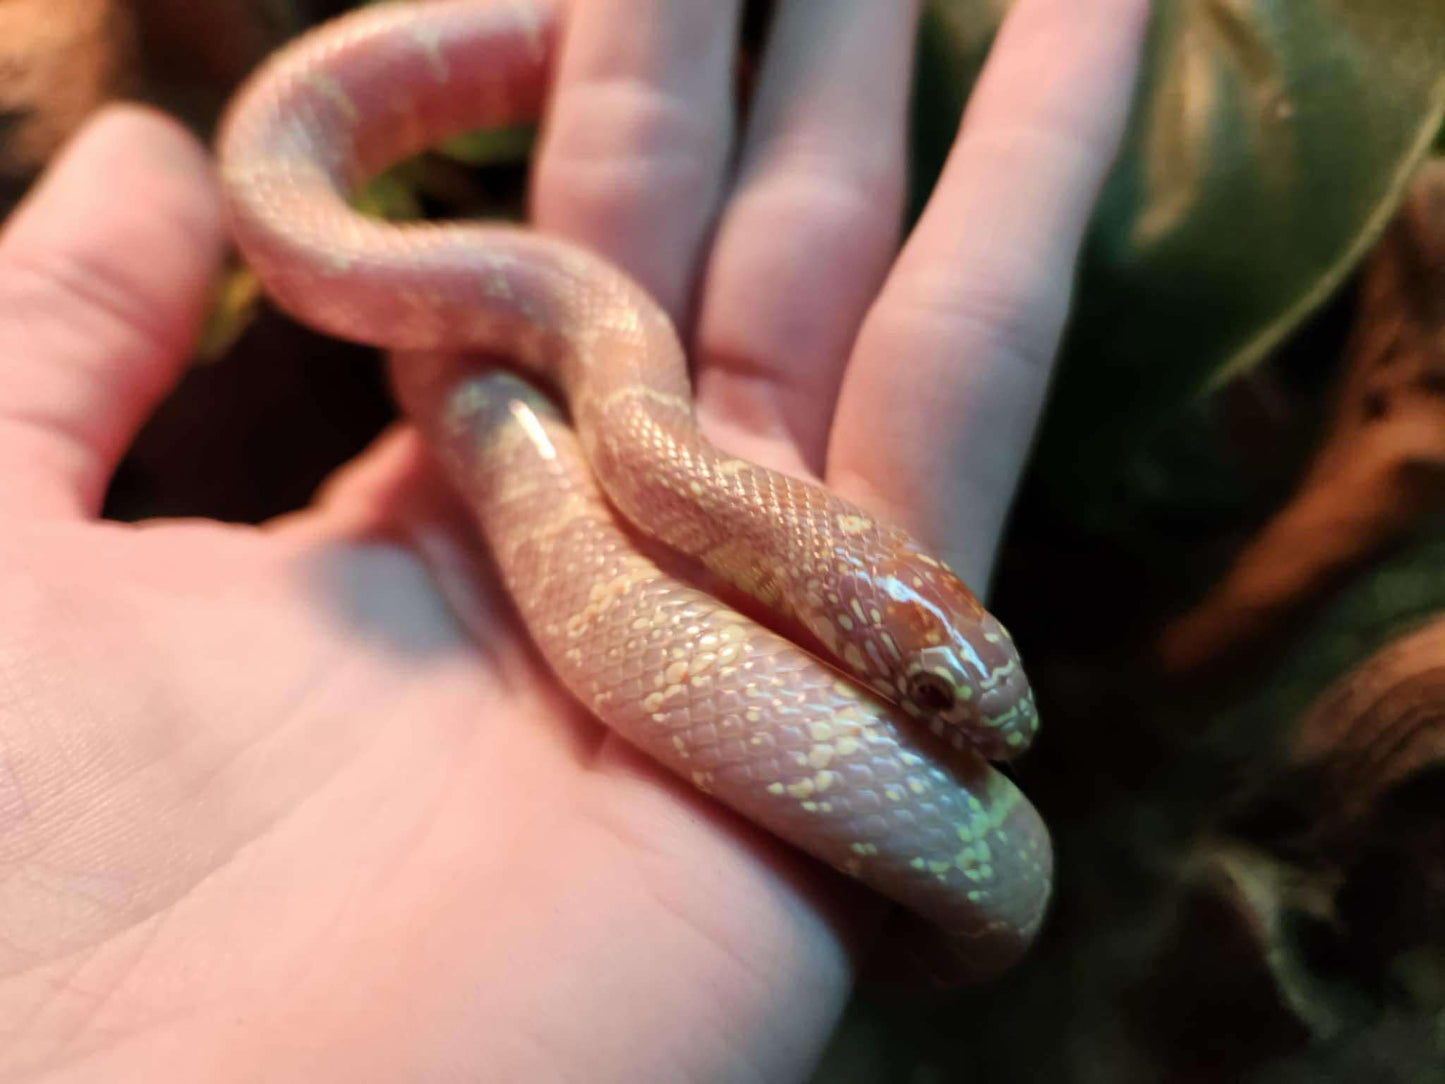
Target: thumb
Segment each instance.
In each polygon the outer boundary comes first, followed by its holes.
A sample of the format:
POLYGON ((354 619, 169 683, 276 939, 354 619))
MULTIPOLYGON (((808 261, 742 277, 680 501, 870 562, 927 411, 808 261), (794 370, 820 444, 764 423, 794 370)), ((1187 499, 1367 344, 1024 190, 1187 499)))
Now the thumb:
POLYGON ((0 515, 95 514, 115 465, 149 412, 179 376, 200 326, 224 240, 219 200, 204 148, 179 125, 150 110, 127 106, 108 108, 73 140, 17 211, 0 238, 0 515))

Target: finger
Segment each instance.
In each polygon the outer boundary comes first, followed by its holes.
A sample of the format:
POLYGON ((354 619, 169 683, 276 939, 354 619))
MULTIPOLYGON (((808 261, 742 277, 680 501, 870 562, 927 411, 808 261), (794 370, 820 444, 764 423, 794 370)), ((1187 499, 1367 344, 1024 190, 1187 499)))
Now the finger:
POLYGON ((640 280, 676 320, 682 316, 691 295, 694 274, 721 189, 731 144, 733 75, 739 16, 739 0, 589 0, 569 6, 555 87, 539 148, 533 191, 533 213, 537 225, 583 243, 620 264, 640 280))
POLYGON ((804 465, 821 474, 833 404, 850 345, 896 251, 904 196, 906 113, 917 13, 917 3, 868 0, 784 0, 771 35, 743 151, 740 175, 722 218, 708 271, 700 324, 699 398, 708 420, 794 443, 804 465))
POLYGON ((315 520, 324 523, 324 531, 333 535, 359 531, 376 530, 394 518, 396 507, 420 494, 431 500, 437 488, 425 448, 413 428, 397 423, 386 429, 362 452, 336 469, 317 488, 306 508, 274 518, 267 524, 272 530, 309 529, 315 520))
POLYGON ((1121 139, 1148 10, 1148 0, 1019 0, 1002 27, 938 186, 867 320, 843 387, 830 450, 829 476, 840 489, 912 526, 925 540, 941 549, 965 578, 982 588, 1031 441, 1068 306, 1078 251, 1095 199, 1121 139))
POLYGON ((204 150, 185 130, 154 112, 134 107, 115 107, 95 119, 61 155, 0 236, 0 478, 0 511, 38 515, 93 514, 99 507, 115 465, 143 420, 179 375, 202 321, 223 242, 219 203, 204 150))

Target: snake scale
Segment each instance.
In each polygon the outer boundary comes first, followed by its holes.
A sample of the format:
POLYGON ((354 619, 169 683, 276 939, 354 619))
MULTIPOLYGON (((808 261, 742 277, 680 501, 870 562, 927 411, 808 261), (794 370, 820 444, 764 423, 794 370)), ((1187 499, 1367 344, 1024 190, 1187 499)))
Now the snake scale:
POLYGON ((535 121, 544 107, 558 11, 544 0, 426 0, 368 6, 315 29, 272 56, 239 93, 222 124, 217 153, 235 241, 275 302, 301 321, 338 337, 399 352, 397 391, 472 507, 525 626, 559 679, 610 728, 750 820, 907 907, 942 933, 945 951, 980 976, 1015 961, 1038 931, 1051 889, 1052 856, 1044 823, 1010 780, 987 763, 1024 751, 1038 728, 1033 699, 1011 638, 960 580, 908 535, 816 485, 728 455, 704 439, 695 421, 685 352, 665 312, 621 270, 582 248, 528 229, 489 223, 380 223, 350 209, 349 193, 388 165, 459 132, 535 121), (614 520, 614 510, 644 534, 689 557, 778 616, 803 645, 780 636, 658 568, 614 520), (517 378, 461 359, 482 352, 561 391, 568 419, 517 378))

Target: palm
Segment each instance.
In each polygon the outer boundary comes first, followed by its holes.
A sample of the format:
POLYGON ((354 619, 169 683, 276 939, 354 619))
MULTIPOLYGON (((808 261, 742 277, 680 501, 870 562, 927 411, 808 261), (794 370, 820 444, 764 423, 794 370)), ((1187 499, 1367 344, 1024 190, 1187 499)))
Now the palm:
POLYGON ((18 633, 27 650, 9 664, 15 688, 36 693, 59 665, 80 678, 48 692, 46 711, 85 723, 62 734, 38 725, 10 745, 12 759, 52 765, 58 800, 28 810, 49 828, 26 860, 84 908, 55 916, 51 896, 37 897, 24 954, 35 961, 11 992, 38 1004, 69 988, 44 1028, 56 1044, 77 1026, 103 1032, 106 1019, 122 1021, 120 1055, 147 1061, 187 1030, 186 1050, 201 1059, 241 1015, 283 1044, 328 1046, 326 1022, 371 1036, 351 1052, 358 1070, 411 1049, 419 1036, 393 1021, 415 1017, 438 1064, 464 1055, 479 1029, 511 1029, 555 1056, 554 1040, 499 1016, 487 993, 497 981, 525 988, 551 960, 598 983, 637 981, 607 959, 645 940, 668 943, 667 967, 707 976, 695 1011, 716 1022, 719 997, 736 998, 757 980, 748 957, 789 904, 784 891, 731 893, 751 922, 719 913, 695 930, 701 894, 728 893, 727 866, 757 862, 736 832, 624 751, 605 748, 594 724, 555 691, 491 596, 473 637, 460 627, 416 553, 393 538, 439 528, 419 506, 358 514, 350 501, 374 479, 357 479, 334 490, 328 507, 269 532, 202 524, 39 527, 9 542, 18 633), (108 841, 99 867, 94 854, 99 835, 108 841))
MULTIPOLYGON (((93 520, 111 466, 188 351, 219 245, 216 198, 197 148, 153 118, 128 114, 96 126, 0 243, 0 603, 7 617, 0 673, 0 1016, 10 1022, 0 1068, 100 1078, 280 1079, 660 1079, 796 1076, 814 1059, 847 993, 851 954, 880 908, 717 809, 605 734, 556 687, 517 627, 470 529, 410 433, 393 434, 336 479, 312 509, 262 529, 183 521, 128 527, 93 520)), ((727 101, 729 67, 698 63, 692 46, 712 39, 727 60, 729 6, 708 0, 657 6, 650 19, 716 22, 715 33, 656 34, 637 55, 599 45, 633 0, 577 5, 537 184, 538 219, 621 260, 680 314, 695 270, 708 265, 694 338, 703 419, 725 445, 772 465, 814 471, 930 538, 976 580, 985 575, 1045 376, 1012 363, 1053 347, 1075 247, 1124 110, 1142 1, 1079 24, 1070 5, 1022 2, 1011 62, 1001 57, 934 207, 894 264, 910 20, 908 5, 786 5, 735 197, 724 201, 725 126, 700 160, 719 205, 667 186, 677 158, 642 140, 697 139, 696 125, 637 124, 621 102, 575 91, 655 80, 671 94, 727 101), (983 215, 1010 223, 1002 293, 969 298, 981 282, 958 242, 983 215), (811 200, 792 147, 826 151, 829 199, 811 200), (892 88, 842 78, 809 53, 819 42, 892 88), (589 172, 609 116, 626 170, 589 172), (1000 134, 1068 127, 1082 115, 1088 139, 1007 141, 1000 134), (1060 53, 1055 84, 1038 85, 1036 52, 1060 53), (608 183, 640 165, 657 168, 652 187, 608 183), (701 250, 716 212, 721 224, 704 262, 701 250), (705 67, 717 82, 677 89, 705 67), (649 229, 624 228, 646 206, 649 229)))

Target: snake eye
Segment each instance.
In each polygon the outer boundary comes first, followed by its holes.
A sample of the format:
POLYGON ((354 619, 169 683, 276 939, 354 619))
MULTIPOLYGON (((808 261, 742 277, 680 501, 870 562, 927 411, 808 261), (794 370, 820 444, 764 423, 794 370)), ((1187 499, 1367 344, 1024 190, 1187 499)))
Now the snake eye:
POLYGON ((914 676, 909 683, 908 695, 913 704, 923 711, 932 714, 947 712, 953 707, 956 695, 952 683, 940 675, 929 672, 924 672, 914 676))

